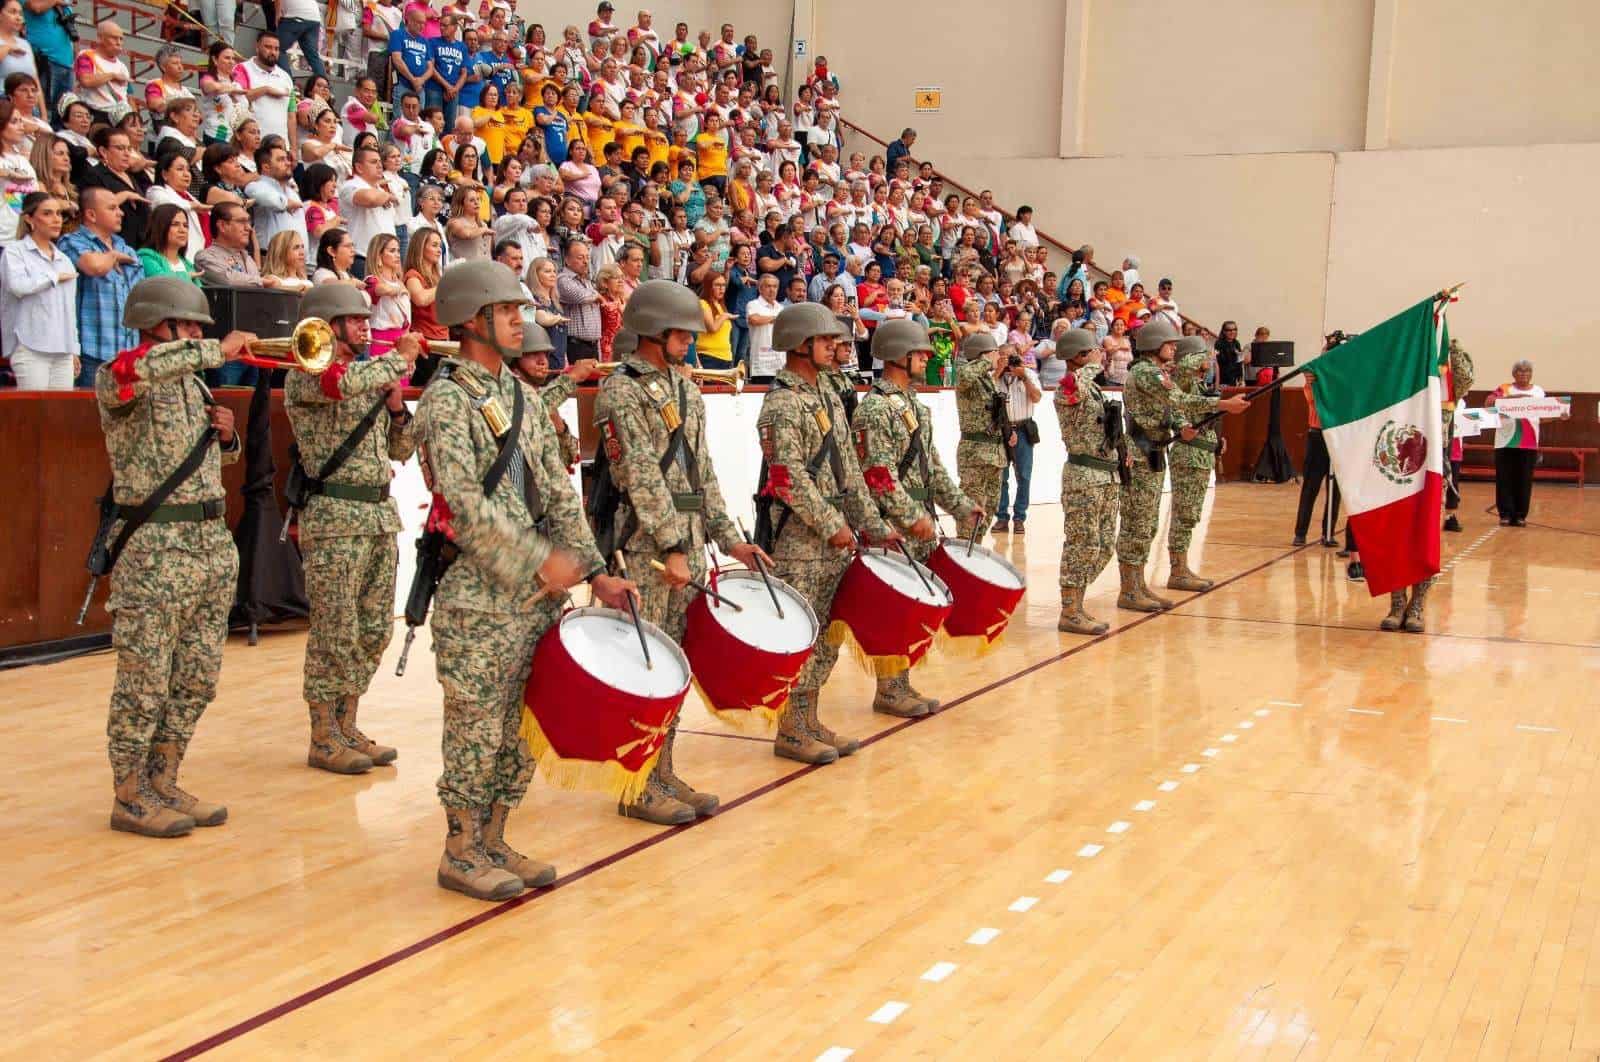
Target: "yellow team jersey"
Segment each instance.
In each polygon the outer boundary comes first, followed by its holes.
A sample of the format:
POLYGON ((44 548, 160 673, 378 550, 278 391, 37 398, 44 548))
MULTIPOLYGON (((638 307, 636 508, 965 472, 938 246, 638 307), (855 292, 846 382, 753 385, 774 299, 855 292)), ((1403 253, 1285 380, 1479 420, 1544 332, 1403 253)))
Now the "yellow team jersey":
POLYGON ((604 164, 604 147, 615 140, 614 123, 608 118, 598 113, 588 112, 583 117, 585 129, 585 137, 592 154, 591 163, 597 167, 604 164))
POLYGON ((726 177, 728 170, 728 146, 719 135, 701 133, 694 138, 698 177, 702 180, 717 177, 726 177))
POLYGON ((620 121, 615 124, 615 141, 622 146, 624 161, 630 161, 635 148, 645 146, 645 140, 643 127, 631 122, 620 121))
POLYGON ((472 108, 472 116, 477 126, 477 134, 484 142, 490 162, 498 166, 505 154, 505 140, 506 126, 503 110, 480 107, 472 108), (487 118, 487 122, 482 121, 487 118))
MULTIPOLYGON (((669 163, 669 141, 666 135, 654 130, 646 129, 643 134, 644 145, 649 152, 649 165, 653 167, 657 163, 669 163)), ((670 178, 676 179, 676 173, 669 173, 670 178)))
POLYGON ((504 108, 501 113, 504 121, 504 149, 507 157, 516 156, 534 124, 532 111, 525 107, 504 108))
MULTIPOLYGON (((696 153, 693 145, 685 146, 671 145, 667 151, 667 159, 669 166, 671 180, 679 180, 679 169, 680 163, 684 158, 695 159, 696 153)), ((695 177, 698 179, 698 172, 695 177)))

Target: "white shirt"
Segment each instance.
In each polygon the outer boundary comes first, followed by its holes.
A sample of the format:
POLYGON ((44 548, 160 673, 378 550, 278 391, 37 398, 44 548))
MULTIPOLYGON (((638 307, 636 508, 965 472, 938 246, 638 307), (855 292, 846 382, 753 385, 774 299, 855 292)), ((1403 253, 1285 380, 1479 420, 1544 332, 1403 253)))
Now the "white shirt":
POLYGON ((315 0, 278 0, 278 17, 299 19, 313 21, 321 21, 322 14, 315 0))
POLYGON ((287 208, 291 202, 298 203, 298 193, 290 184, 267 178, 259 178, 247 185, 245 191, 252 204, 252 224, 256 231, 258 242, 263 252, 278 233, 287 230, 299 232, 304 242, 306 236, 303 205, 297 205, 292 211, 287 208))
POLYGON ((379 234, 396 232, 394 207, 366 207, 355 204, 354 193, 360 190, 386 191, 381 184, 373 185, 359 177, 351 177, 340 186, 338 194, 340 215, 349 222, 350 235, 358 255, 364 256, 371 240, 379 234))
POLYGON ((251 114, 257 120, 263 137, 276 134, 287 139, 289 130, 288 121, 289 96, 294 87, 291 76, 275 65, 269 68, 262 68, 255 57, 235 66, 234 79, 248 89, 274 85, 282 90, 283 95, 263 94, 250 103, 251 114))
MULTIPOLYGON (((785 364, 784 352, 772 350, 773 323, 763 325, 749 324, 750 362, 751 376, 774 376, 785 364)), ((747 322, 751 314, 776 318, 782 308, 779 303, 770 302, 758 295, 746 307, 747 322)))
POLYGON ((1009 235, 1019 246, 1035 247, 1040 246, 1037 233, 1033 225, 1016 222, 1011 227, 1009 235))
MULTIPOLYGON (((1029 399, 1027 388, 1023 381, 1009 374, 1000 386, 1005 398, 1008 419, 1013 423, 1031 419, 1036 403, 1029 399)), ((1038 376, 1035 371, 1024 366, 1022 370, 1035 389, 1042 389, 1038 376)))
POLYGON ((0 313, 6 323, 4 331, 4 355, 10 356, 18 343, 40 353, 76 353, 79 349, 75 269, 68 257, 52 244, 48 253, 41 251, 32 239, 25 238, 6 245, 0 256, 0 273, 3 277, 3 308, 0 313), (74 279, 63 282, 58 278, 61 273, 74 274, 74 279))

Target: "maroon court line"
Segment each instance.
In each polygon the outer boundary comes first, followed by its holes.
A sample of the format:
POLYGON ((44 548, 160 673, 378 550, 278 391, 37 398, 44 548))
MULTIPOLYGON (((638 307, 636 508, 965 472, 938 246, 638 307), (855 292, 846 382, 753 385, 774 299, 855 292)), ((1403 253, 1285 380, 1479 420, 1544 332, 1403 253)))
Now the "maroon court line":
MULTIPOLYGON (((410 958, 583 879, 708 821, 698 819, 680 826, 669 828, 588 864, 541 889, 529 891, 363 965, 165 1056, 162 1062, 176 1062, 197 1057, 410 958)), ((1000 688, 1168 614, 1151 613, 1043 659, 947 702, 939 713, 903 721, 860 741, 864 749, 911 726, 927 723, 952 708, 1000 688)), ((718 817, 823 768, 813 764, 773 780, 721 806, 714 817, 718 817)), ((1311 547, 1294 548, 1225 579, 1179 603, 1185 604, 1239 581, 1311 547)))
POLYGON ((1446 632, 1385 632, 1375 626, 1371 627, 1255 617, 1236 617, 1184 612, 1180 613, 1172 613, 1180 618, 1304 627, 1318 629, 1380 634, 1401 634, 1405 636, 1477 641, 1501 644, 1588 649, 1600 649, 1600 644, 1590 643, 1576 643, 1516 638, 1503 635, 1475 635, 1446 632))

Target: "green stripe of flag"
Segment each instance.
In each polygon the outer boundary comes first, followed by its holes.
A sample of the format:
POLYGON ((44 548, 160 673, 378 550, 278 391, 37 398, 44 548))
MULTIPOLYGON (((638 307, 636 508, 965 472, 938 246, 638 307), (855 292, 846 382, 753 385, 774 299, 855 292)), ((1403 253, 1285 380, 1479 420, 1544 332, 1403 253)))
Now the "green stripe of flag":
POLYGON ((1439 376, 1439 353, 1433 315, 1435 301, 1432 297, 1368 330, 1343 345, 1315 359, 1307 366, 1314 375, 1313 396, 1323 428, 1328 429, 1359 420, 1403 401, 1427 387, 1429 378, 1439 376))

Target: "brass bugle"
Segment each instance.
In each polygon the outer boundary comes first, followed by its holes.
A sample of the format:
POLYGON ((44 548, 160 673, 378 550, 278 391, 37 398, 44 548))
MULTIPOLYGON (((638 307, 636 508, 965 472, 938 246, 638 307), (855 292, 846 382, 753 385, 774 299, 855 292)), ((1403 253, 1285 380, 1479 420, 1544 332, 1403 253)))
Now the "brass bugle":
MULTIPOLYGON (((733 387, 737 391, 742 391, 747 374, 746 366, 740 362, 733 369, 719 370, 689 367, 689 375, 698 384, 719 384, 733 387)), ((611 362, 597 364, 594 374, 596 378, 606 378, 616 371, 620 363, 611 362)))
POLYGON ((425 354, 430 354, 442 357, 459 357, 461 348, 460 342, 444 340, 424 340, 422 345, 425 354))
POLYGON ((328 368, 334 358, 335 344, 333 330, 328 322, 320 318, 305 318, 295 326, 290 337, 255 340, 248 345, 246 355, 239 359, 248 364, 270 369, 286 369, 295 368, 312 375, 319 375, 328 368))

